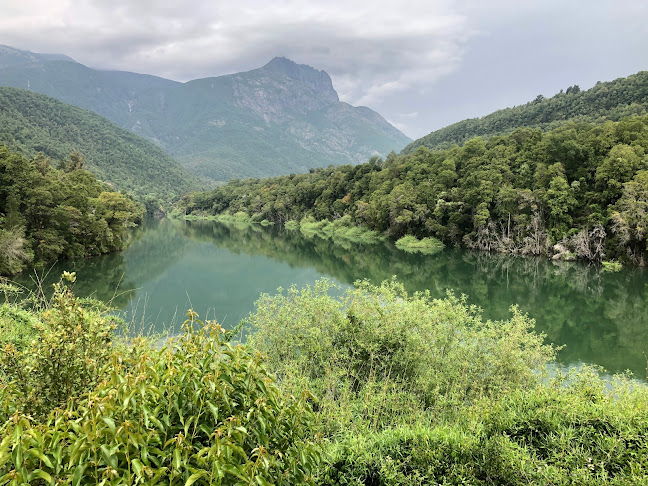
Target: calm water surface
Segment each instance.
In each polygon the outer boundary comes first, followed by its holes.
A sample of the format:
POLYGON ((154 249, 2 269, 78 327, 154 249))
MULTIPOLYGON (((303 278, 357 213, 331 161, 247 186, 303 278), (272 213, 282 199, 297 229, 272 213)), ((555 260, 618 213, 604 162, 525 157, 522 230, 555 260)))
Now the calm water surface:
MULTIPOLYGON (((631 267, 614 274, 601 272, 598 267, 577 262, 553 262, 545 259, 525 258, 448 249, 433 256, 409 255, 386 243, 364 246, 335 244, 317 237, 307 238, 299 233, 272 228, 229 225, 206 221, 186 222, 165 219, 134 230, 129 248, 124 253, 75 262, 63 262, 53 266, 45 280, 48 286, 65 270, 77 272, 76 293, 81 296, 94 296, 122 310, 126 318, 140 326, 152 326, 157 330, 176 328, 190 307, 204 317, 217 320, 225 326, 233 326, 254 309, 254 302, 262 292, 274 293, 278 287, 303 286, 326 276, 345 286, 364 277, 376 283, 396 275, 409 290, 429 290, 433 296, 444 296, 449 289, 468 296, 468 302, 480 306, 486 319, 508 318, 510 305, 516 304, 536 320, 536 329, 546 334, 548 342, 567 346, 558 355, 564 366, 593 363, 615 373, 629 369, 638 377, 646 378, 648 347, 648 271, 631 267)), ((31 284, 29 274, 22 274, 18 280, 25 285, 31 284)))

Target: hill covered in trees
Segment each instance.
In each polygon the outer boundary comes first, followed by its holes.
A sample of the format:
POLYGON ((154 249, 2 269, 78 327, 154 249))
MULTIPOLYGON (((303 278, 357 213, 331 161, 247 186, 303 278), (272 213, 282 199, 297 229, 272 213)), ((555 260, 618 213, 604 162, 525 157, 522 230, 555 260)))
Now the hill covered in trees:
POLYGON ((94 70, 68 59, 54 58, 6 47, 0 49, 0 85, 29 89, 98 113, 124 128, 154 142, 195 174, 222 182, 237 177, 261 177, 305 171, 309 168, 363 162, 373 155, 385 155, 393 150, 399 150, 412 141, 375 112, 365 107, 355 107, 340 101, 328 73, 281 58, 275 58, 263 67, 247 72, 195 80, 184 83, 133 73, 94 70))
POLYGON ((10 275, 20 271, 30 264, 37 265, 63 258, 76 258, 101 254, 121 250, 126 236, 126 230, 142 217, 143 208, 126 196, 112 191, 82 167, 82 159, 75 154, 57 168, 51 166, 50 159, 40 155, 33 159, 28 159, 0 145, 0 275, 10 275))
POLYGON ((65 161, 74 151, 83 155, 86 167, 100 179, 115 188, 140 195, 153 194, 166 197, 183 194, 200 186, 196 178, 185 170, 165 152, 150 142, 119 127, 93 112, 69 105, 43 95, 20 89, 0 87, 0 143, 28 157, 41 153, 55 161, 65 161))
POLYGON ((421 146, 431 149, 445 149, 454 144, 462 144, 466 141, 477 136, 487 137, 509 133, 520 127, 538 128, 547 131, 558 127, 570 121, 579 122, 602 123, 609 120, 616 121, 631 115, 644 115, 648 113, 648 72, 643 71, 633 75, 608 82, 600 82, 590 89, 582 92, 578 86, 572 86, 550 98, 545 98, 540 95, 533 101, 516 107, 503 109, 483 117, 464 120, 435 131, 411 143, 401 153, 411 153, 421 146))
POLYGON ((210 192, 193 194, 180 201, 180 208, 188 214, 243 213, 257 221, 266 220, 280 224, 306 218, 336 220, 336 224, 366 227, 397 239, 405 235, 439 238, 448 245, 461 245, 474 249, 569 258, 581 258, 596 261, 617 258, 641 264, 646 262, 646 229, 648 225, 648 116, 598 124, 572 122, 548 132, 535 129, 521 128, 508 135, 488 139, 474 138, 463 145, 432 152, 423 147, 407 155, 390 154, 384 161, 376 157, 365 164, 313 170, 307 174, 231 182, 210 192))

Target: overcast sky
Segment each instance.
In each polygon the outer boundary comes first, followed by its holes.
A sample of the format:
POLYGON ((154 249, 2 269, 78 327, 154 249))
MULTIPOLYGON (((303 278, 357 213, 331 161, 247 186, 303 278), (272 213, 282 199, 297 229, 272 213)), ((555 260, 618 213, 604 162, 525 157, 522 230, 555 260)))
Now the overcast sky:
POLYGON ((641 0, 384 0, 363 1, 347 0, 307 1, 277 0, 190 0, 183 2, 168 0, 0 0, 0 43, 35 52, 63 53, 90 67, 154 74, 180 81, 244 71, 259 67, 277 55, 329 72, 341 99, 355 105, 365 105, 377 111, 413 139, 453 122, 529 101, 539 94, 550 96, 574 83, 588 89, 598 81, 605 81, 648 69, 648 3, 641 0))

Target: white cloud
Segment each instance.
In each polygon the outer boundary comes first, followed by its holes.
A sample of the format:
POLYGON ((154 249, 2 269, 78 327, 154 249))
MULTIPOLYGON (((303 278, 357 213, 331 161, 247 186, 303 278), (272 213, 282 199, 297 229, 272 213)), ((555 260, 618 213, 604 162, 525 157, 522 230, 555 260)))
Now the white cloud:
POLYGON ((343 101, 367 105, 398 124, 409 136, 421 136, 431 130, 467 117, 484 115, 497 108, 524 103, 541 92, 549 95, 572 84, 586 85, 630 74, 648 66, 648 29, 648 4, 635 0, 527 0, 404 0, 398 3, 393 0, 328 0, 264 0, 0 0, 0 42, 30 51, 64 53, 89 66, 154 74, 180 81, 258 68, 277 55, 327 71, 343 101), (401 115, 418 111, 418 118, 401 115))
POLYGON ((1 42, 34 51, 65 53, 85 64, 95 67, 143 72, 183 80, 240 71, 260 66, 275 56, 282 55, 329 72, 342 99, 353 104, 378 105, 383 98, 429 83, 453 71, 459 63, 464 43, 470 35, 465 17, 458 13, 452 2, 443 0, 393 2, 382 0, 372 2, 332 0, 328 2, 285 0, 272 2, 253 0, 206 2, 202 0, 183 2, 164 0, 82 0, 75 2, 64 0, 27 0, 23 2, 0 0, 0 8, 5 14, 0 17, 1 42))

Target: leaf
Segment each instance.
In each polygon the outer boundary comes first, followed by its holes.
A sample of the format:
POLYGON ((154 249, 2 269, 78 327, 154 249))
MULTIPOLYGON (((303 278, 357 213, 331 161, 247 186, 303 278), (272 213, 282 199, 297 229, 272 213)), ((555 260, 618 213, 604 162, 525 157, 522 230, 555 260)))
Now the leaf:
POLYGON ((36 477, 38 477, 46 481, 51 484, 54 484, 54 481, 52 477, 46 472, 40 469, 36 469, 38 470, 33 471, 32 475, 36 477))
POLYGON ((108 426, 110 431, 113 435, 115 434, 116 426, 114 420, 108 417, 102 417, 102 419, 108 426))
POLYGON ((37 449, 34 448, 27 451, 27 454, 31 454, 37 457, 46 465, 50 468, 53 468, 52 464, 49 458, 41 451, 37 449))
POLYGON ((204 476, 208 474, 208 472, 203 470, 193 474, 189 477, 185 484, 185 486, 189 486, 196 482, 199 479, 204 476))
POLYGON ((143 465, 140 460, 136 459, 135 458, 132 462, 133 469, 137 475, 141 477, 142 475, 143 465))
POLYGON ((86 469, 86 465, 80 464, 75 469, 72 479, 72 486, 79 486, 85 470, 86 469))
POLYGON ((172 464, 174 469, 179 470, 181 465, 181 456, 180 449, 176 448, 173 453, 173 460, 172 464))

